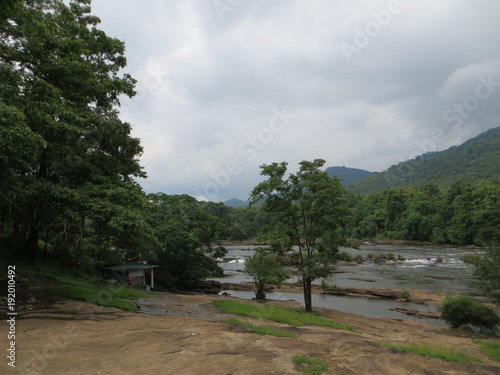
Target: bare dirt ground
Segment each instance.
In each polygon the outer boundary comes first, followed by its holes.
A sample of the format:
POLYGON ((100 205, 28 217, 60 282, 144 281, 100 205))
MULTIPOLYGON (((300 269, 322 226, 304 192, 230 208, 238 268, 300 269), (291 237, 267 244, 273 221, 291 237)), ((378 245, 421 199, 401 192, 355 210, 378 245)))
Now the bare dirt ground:
MULTIPOLYGON (((149 292, 156 298, 136 300, 142 312, 132 313, 79 302, 64 302, 51 305, 44 309, 23 312, 17 319, 16 334, 16 369, 7 366, 7 359, 3 355, 2 374, 92 375, 161 374, 189 375, 300 374, 299 369, 290 361, 294 355, 304 355, 327 361, 330 367, 326 374, 383 375, 452 375, 500 375, 500 363, 480 353, 473 339, 485 337, 466 331, 443 329, 437 326, 401 320, 368 318, 358 315, 317 308, 317 311, 334 320, 355 327, 360 333, 354 333, 342 330, 309 326, 291 327, 265 320, 240 318, 260 325, 273 326, 298 334, 300 338, 280 338, 246 333, 223 322, 229 316, 220 313, 210 304, 217 296, 182 295, 156 292, 149 292), (481 359, 482 363, 451 363, 379 347, 373 344, 380 341, 397 344, 438 343, 481 359)), ((294 302, 280 302, 289 306, 299 306, 294 302)), ((4 324, 1 332, 7 332, 4 324)), ((487 338, 499 342, 499 338, 487 338)))

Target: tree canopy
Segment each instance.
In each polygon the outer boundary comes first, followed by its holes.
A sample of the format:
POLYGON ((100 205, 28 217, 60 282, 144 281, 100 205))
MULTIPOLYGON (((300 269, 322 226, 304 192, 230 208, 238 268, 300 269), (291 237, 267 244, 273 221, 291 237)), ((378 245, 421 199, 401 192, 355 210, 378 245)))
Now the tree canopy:
POLYGON ((305 307, 307 311, 312 311, 312 281, 320 277, 325 277, 332 272, 331 263, 337 260, 338 246, 347 240, 340 235, 339 229, 348 222, 349 212, 345 199, 346 191, 342 186, 337 178, 332 178, 320 169, 326 162, 320 158, 313 161, 301 161, 298 172, 285 177, 288 163, 284 162, 261 166, 261 175, 269 177, 264 181, 257 185, 251 193, 251 202, 264 201, 263 208, 272 215, 273 220, 268 228, 267 237, 272 243, 275 250, 282 253, 289 253, 296 258, 297 272, 303 284, 305 307))
MULTIPOLYGON (((11 259, 26 258, 36 262, 40 244, 62 253, 81 252, 84 227, 88 220, 92 221, 91 229, 103 223, 110 224, 111 218, 103 213, 104 207, 111 205, 125 215, 127 202, 119 202, 115 188, 131 196, 138 190, 132 178, 146 176, 137 160, 142 151, 139 140, 130 136, 131 126, 118 118, 119 95, 134 96, 134 80, 127 74, 119 74, 126 65, 123 42, 108 36, 97 27, 100 19, 90 14, 90 0, 72 1, 68 4, 59 0, 8 1, 0 16, 0 72, 3 78, 0 87, 0 171, 1 197, 0 208, 2 236, 10 249, 11 259)), ((119 242, 114 241, 110 246, 119 246, 119 242)), ((113 227, 118 230, 115 216, 113 227)), ((130 220, 139 219, 129 215, 130 220)))

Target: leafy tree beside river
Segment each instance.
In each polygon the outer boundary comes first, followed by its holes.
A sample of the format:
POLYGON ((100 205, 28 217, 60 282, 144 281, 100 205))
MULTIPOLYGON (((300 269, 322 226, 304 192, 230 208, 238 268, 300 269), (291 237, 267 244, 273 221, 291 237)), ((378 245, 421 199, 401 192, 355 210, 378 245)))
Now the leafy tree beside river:
POLYGON ((348 223, 349 209, 345 200, 346 191, 337 178, 330 178, 327 173, 320 170, 325 161, 321 159, 317 159, 311 162, 302 160, 297 173, 286 176, 288 163, 284 162, 261 166, 261 174, 268 178, 256 186, 251 193, 251 202, 255 203, 263 201, 263 209, 272 215, 272 222, 267 228, 266 238, 270 241, 275 252, 281 255, 287 254, 295 260, 296 274, 302 282, 305 307, 306 311, 312 311, 312 281, 318 278, 327 277, 332 271, 330 264, 338 259, 338 246, 346 243, 346 239, 341 235, 339 229, 348 223))

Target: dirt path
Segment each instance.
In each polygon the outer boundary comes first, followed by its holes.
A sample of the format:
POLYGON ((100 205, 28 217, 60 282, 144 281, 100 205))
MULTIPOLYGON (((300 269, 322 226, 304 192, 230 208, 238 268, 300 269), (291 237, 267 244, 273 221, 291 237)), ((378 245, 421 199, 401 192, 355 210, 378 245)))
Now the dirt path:
MULTIPOLYGON (((473 341, 478 335, 464 331, 444 330, 436 326, 402 320, 376 319, 324 309, 315 309, 336 321, 355 327, 360 333, 309 326, 295 328, 263 320, 247 319, 256 324, 279 327, 298 334, 300 338, 280 338, 244 333, 222 322, 228 315, 219 313, 210 303, 218 296, 198 296, 151 292, 155 299, 138 299, 142 312, 130 313, 79 302, 66 302, 55 304, 44 310, 25 312, 18 318, 16 344, 16 369, 8 367, 4 358, 1 374, 93 375, 160 374, 191 375, 296 374, 300 373, 290 359, 296 355, 305 355, 327 361, 330 366, 329 374, 382 375, 443 375, 447 374, 464 375, 476 374, 495 375, 500 374, 500 363, 481 354, 473 341), (374 346, 377 341, 399 344, 430 342, 442 344, 479 358, 484 362, 471 364, 445 362, 374 346)), ((284 306, 299 306, 294 302, 283 302, 284 306)))

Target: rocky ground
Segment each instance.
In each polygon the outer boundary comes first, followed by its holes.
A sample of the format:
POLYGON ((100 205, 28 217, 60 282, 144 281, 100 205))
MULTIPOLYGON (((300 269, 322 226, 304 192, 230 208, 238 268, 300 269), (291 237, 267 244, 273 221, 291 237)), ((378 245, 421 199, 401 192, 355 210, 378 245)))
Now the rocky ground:
MULTIPOLYGON (((480 353, 474 339, 484 337, 478 334, 410 321, 389 319, 376 319, 324 309, 315 310, 339 322, 356 328, 358 333, 335 329, 310 326, 291 327, 268 321, 242 318, 256 324, 279 327, 299 335, 299 338, 281 338, 245 333, 223 322, 229 315, 219 313, 210 303, 216 298, 231 297, 205 296, 150 292, 154 299, 140 298, 137 302, 142 312, 134 313, 77 302, 65 302, 53 304, 42 310, 25 311, 18 317, 16 329, 16 369, 9 367, 4 356, 1 374, 93 375, 160 374, 190 375, 299 374, 299 369, 290 361, 294 355, 305 355, 328 362, 330 366, 327 374, 382 375, 400 375, 409 374, 422 375, 469 374, 496 375, 500 373, 500 363, 480 353), (380 341, 396 344, 438 343, 481 359, 482 363, 451 363, 379 347, 373 343, 380 341)), ((289 306, 298 306, 297 302, 279 302, 289 306)), ((499 338, 486 338, 499 342, 499 338)))

